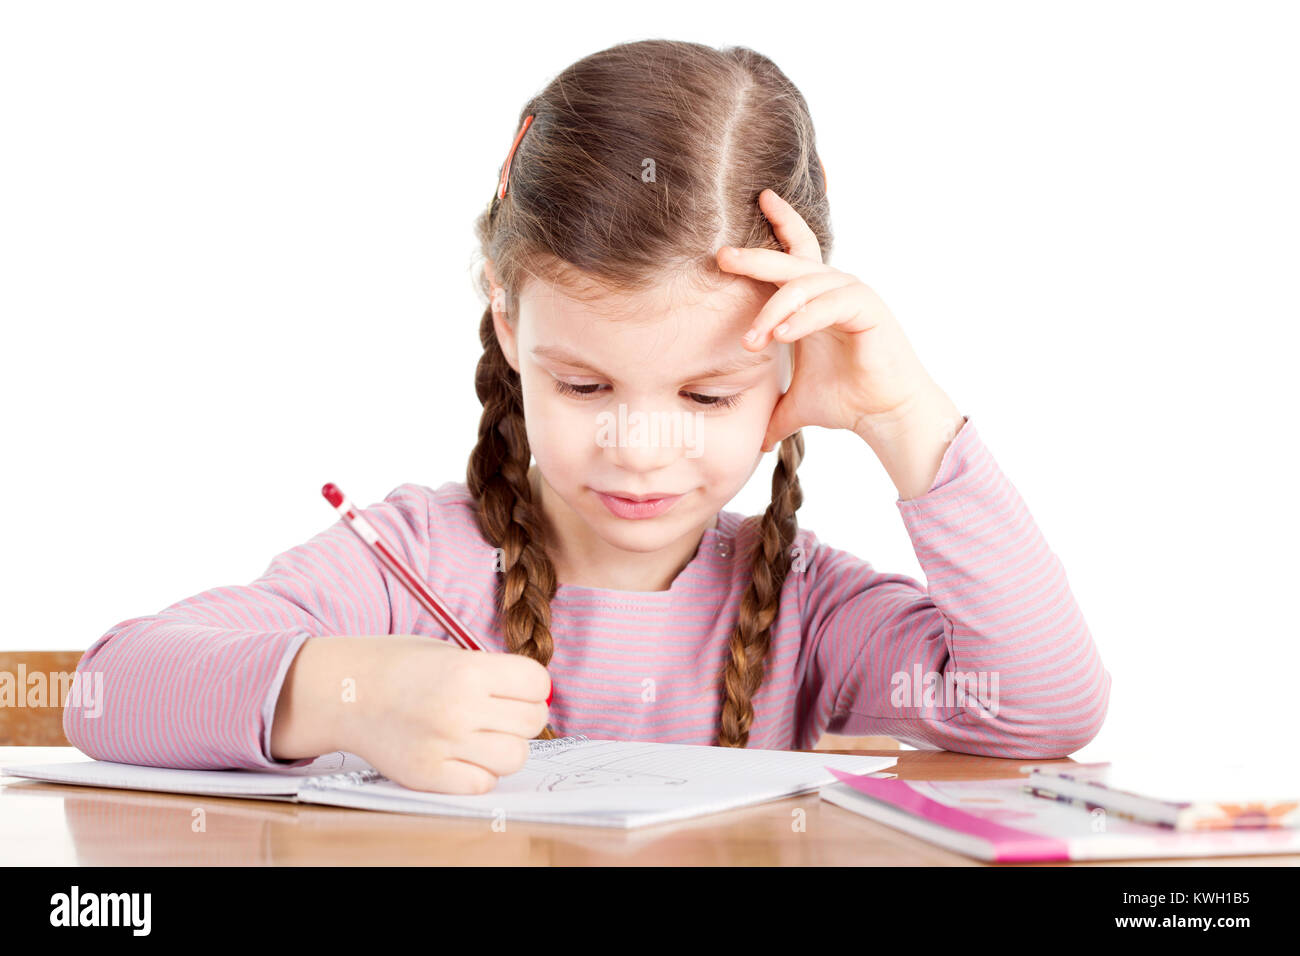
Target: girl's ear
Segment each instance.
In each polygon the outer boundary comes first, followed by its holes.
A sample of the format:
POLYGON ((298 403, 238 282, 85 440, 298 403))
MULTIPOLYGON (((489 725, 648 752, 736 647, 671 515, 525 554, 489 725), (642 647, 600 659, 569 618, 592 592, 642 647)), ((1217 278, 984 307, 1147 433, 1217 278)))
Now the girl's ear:
POLYGON ((484 265, 484 272, 489 284, 489 294, 491 306, 494 312, 504 311, 505 305, 504 289, 498 283, 492 265, 491 259, 486 259, 484 265))
POLYGON ((520 372, 517 356, 517 343, 514 335, 514 331, 504 317, 504 313, 494 311, 493 318, 497 339, 503 353, 508 363, 516 373, 520 372))
POLYGON ((506 313, 506 298, 504 289, 497 284, 490 259, 486 259, 484 265, 485 275, 489 282, 490 302, 495 332, 502 351, 513 370, 518 374, 517 347, 513 329, 506 313))

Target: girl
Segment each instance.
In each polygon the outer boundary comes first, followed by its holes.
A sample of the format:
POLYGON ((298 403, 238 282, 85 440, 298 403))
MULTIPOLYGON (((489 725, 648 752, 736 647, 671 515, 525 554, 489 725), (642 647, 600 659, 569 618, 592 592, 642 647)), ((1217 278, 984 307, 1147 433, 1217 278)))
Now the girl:
POLYGON ((116 626, 89 648, 77 671, 106 673, 103 718, 66 710, 65 729, 72 743, 98 759, 178 767, 295 767, 336 748, 359 754, 399 784, 441 792, 484 792, 525 762, 528 740, 548 725, 587 736, 765 748, 811 748, 823 733, 891 735, 914 746, 1018 758, 1061 758, 1093 739, 1106 713, 1110 683, 1058 560, 973 426, 921 366, 893 315, 860 279, 826 265, 832 242, 824 173, 804 97, 770 60, 748 49, 651 40, 619 45, 576 62, 526 105, 491 202, 476 224, 483 258, 482 354, 475 381, 484 412, 464 483, 403 484, 365 512, 493 653, 469 653, 444 642, 445 633, 341 522, 275 559, 252 585, 216 588, 116 626), (796 523, 803 425, 852 429, 886 468, 929 588, 826 545, 796 523), (723 510, 770 450, 777 450, 770 507, 754 518, 723 510), (645 420, 680 423, 676 441, 645 440, 645 420))

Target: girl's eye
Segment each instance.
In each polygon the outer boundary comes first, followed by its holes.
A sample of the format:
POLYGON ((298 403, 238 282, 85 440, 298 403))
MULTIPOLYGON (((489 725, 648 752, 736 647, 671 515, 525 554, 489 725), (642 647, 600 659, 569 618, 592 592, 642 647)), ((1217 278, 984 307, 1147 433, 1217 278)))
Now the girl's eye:
POLYGON ((739 404, 742 392, 732 396, 707 396, 694 393, 684 393, 690 396, 692 400, 701 405, 711 408, 729 408, 739 404))
MULTIPOLYGON (((683 393, 691 398, 695 403, 708 408, 732 408, 740 402, 742 393, 730 396, 708 396, 695 393, 683 393)), ((559 394, 577 397, 589 396, 602 386, 593 384, 581 385, 574 385, 557 379, 553 381, 559 394)))
POLYGON ((595 385, 574 385, 559 380, 555 380, 556 390, 563 395, 586 396, 592 394, 594 390, 601 386, 595 385))

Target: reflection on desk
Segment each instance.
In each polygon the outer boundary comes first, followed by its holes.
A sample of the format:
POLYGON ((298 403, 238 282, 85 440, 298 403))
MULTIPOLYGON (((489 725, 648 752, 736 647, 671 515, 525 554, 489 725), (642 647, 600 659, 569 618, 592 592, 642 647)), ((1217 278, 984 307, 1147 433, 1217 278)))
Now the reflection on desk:
MULTIPOLYGON (((980 866, 980 862, 943 849, 820 800, 815 791, 766 804, 630 831, 548 824, 428 816, 325 807, 283 801, 224 798, 83 787, 0 777, 0 865, 156 866, 289 865, 515 865, 786 866, 817 865, 937 865, 980 866)), ((936 751, 866 750, 853 753, 898 757, 893 772, 903 779, 987 779, 1019 776, 1020 761, 936 751)), ((0 765, 87 759, 74 748, 0 747, 0 765)), ((1300 856, 1133 862, 1137 864, 1298 865, 1300 856)))

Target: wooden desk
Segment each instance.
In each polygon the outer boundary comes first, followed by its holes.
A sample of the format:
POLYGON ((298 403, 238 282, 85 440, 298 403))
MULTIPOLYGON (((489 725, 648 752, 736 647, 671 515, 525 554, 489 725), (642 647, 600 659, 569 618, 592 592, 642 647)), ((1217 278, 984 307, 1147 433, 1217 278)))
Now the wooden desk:
MULTIPOLYGON (((159 865, 639 865, 662 866, 705 865, 930 865, 983 866, 982 862, 946 850, 820 800, 815 792, 735 811, 629 831, 508 821, 505 831, 493 831, 490 820, 411 815, 260 800, 120 790, 45 783, 14 777, 0 777, 0 865, 154 866, 159 865), (794 810, 805 810, 804 832, 794 831, 794 810)), ((1018 776, 1022 762, 939 751, 829 751, 898 757, 892 772, 905 779, 984 779, 1018 776)), ((1121 861, 1118 865, 1300 865, 1300 855, 1121 861)), ((76 748, 0 747, 0 765, 86 759, 76 748)))

